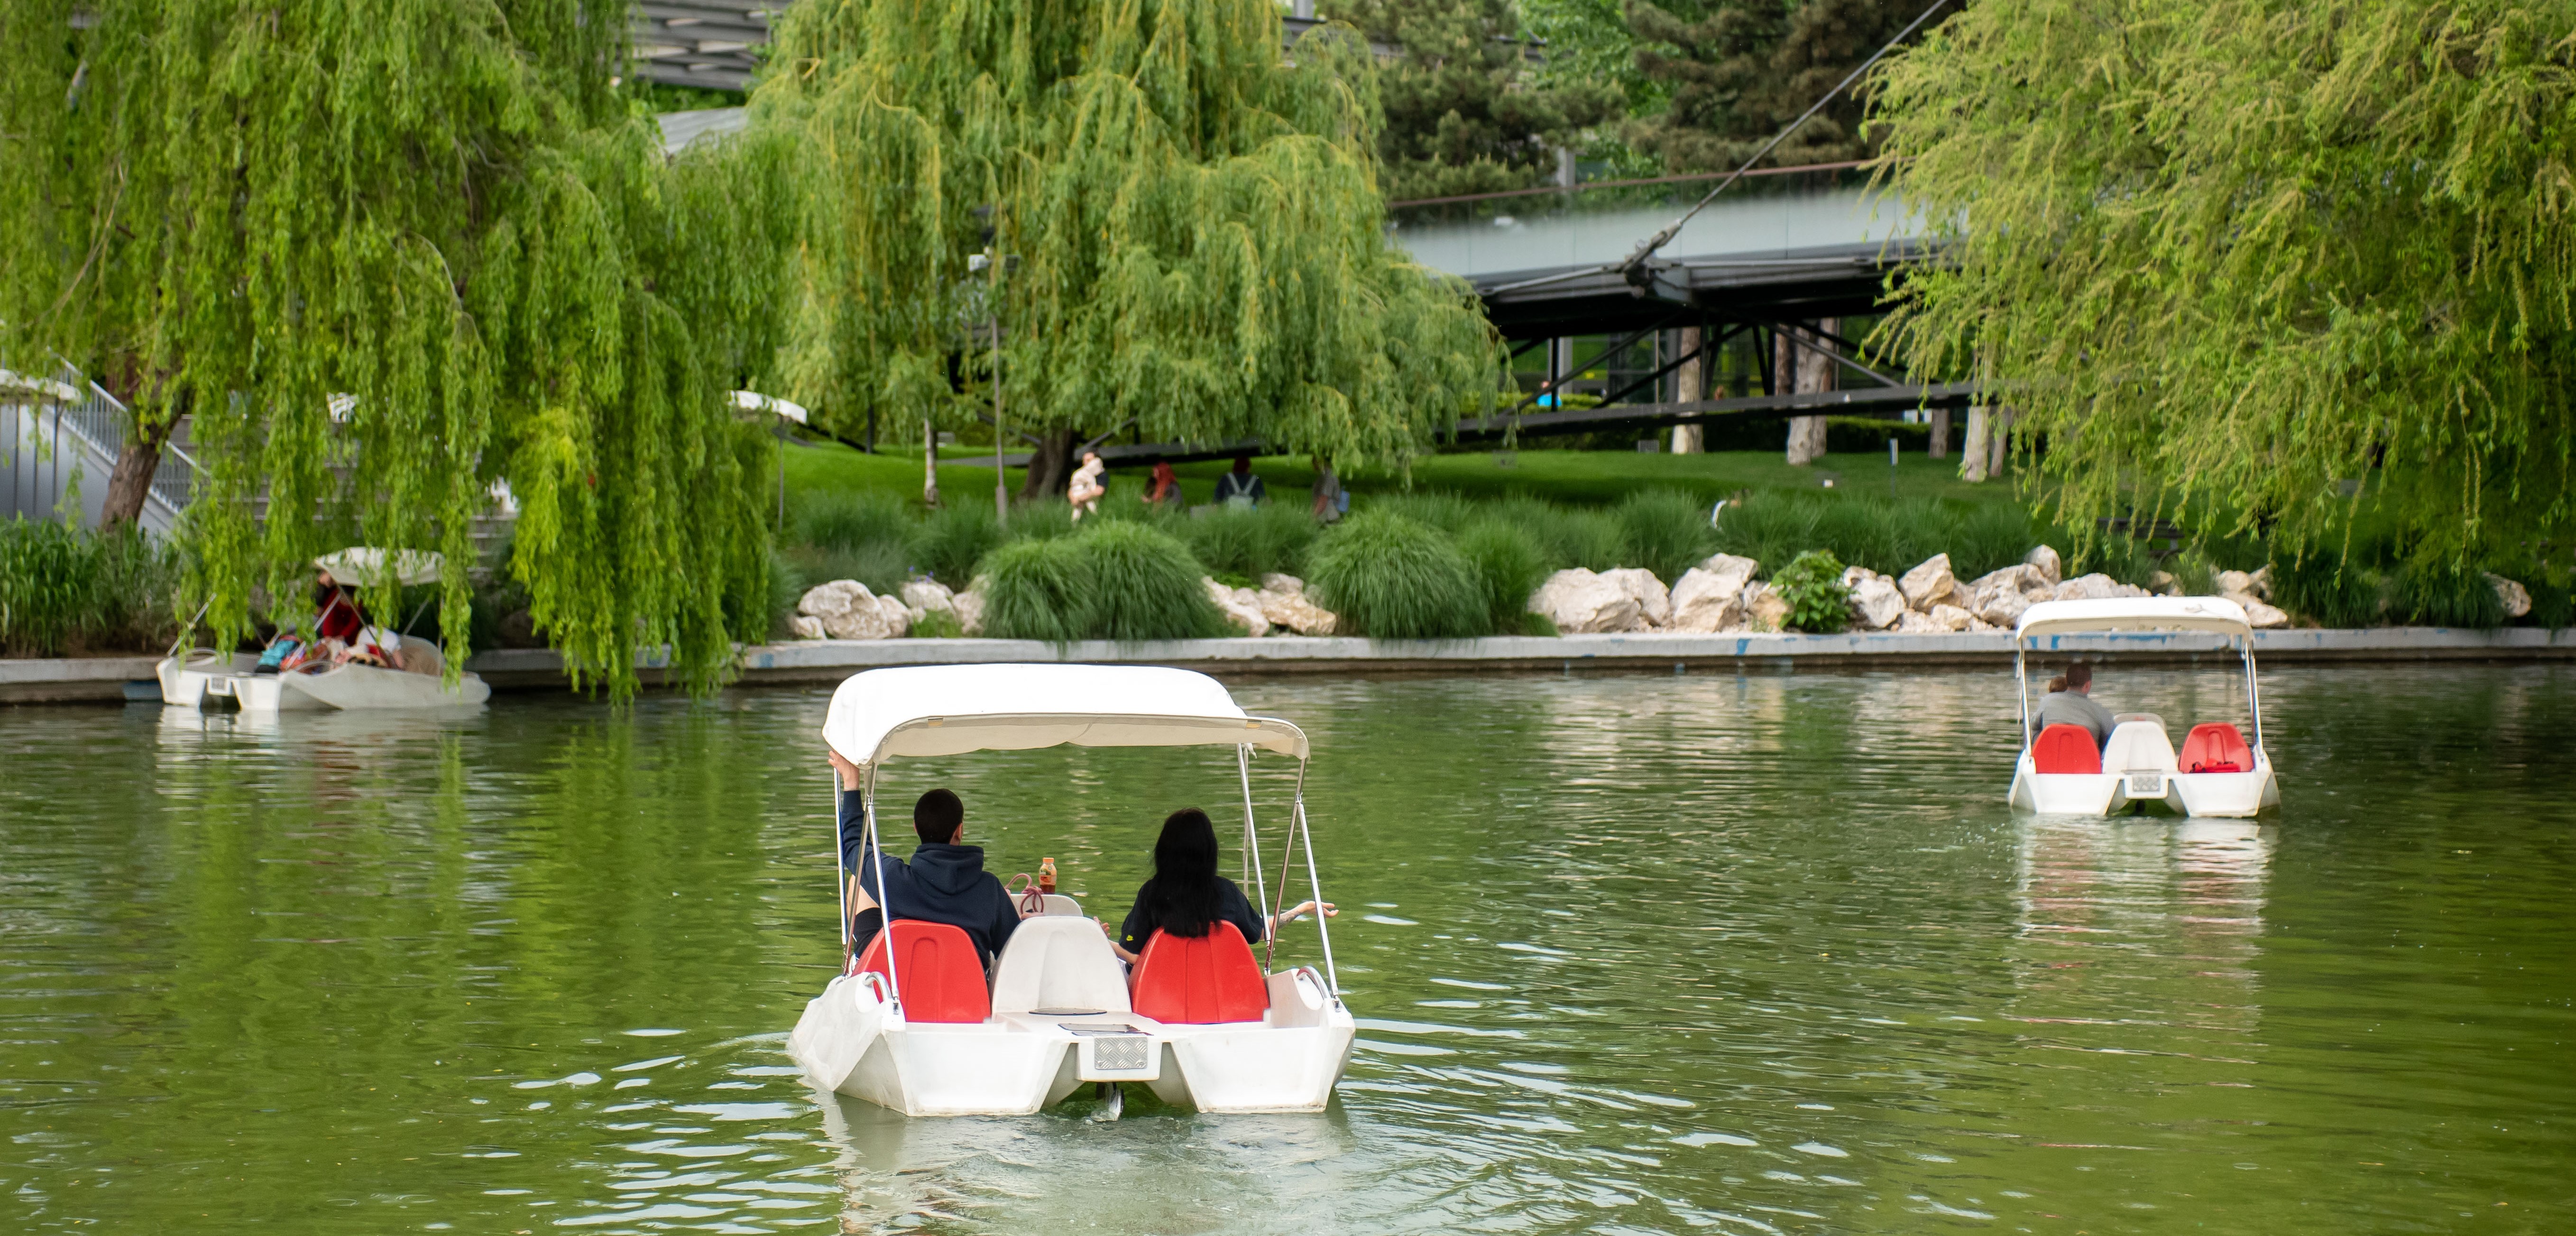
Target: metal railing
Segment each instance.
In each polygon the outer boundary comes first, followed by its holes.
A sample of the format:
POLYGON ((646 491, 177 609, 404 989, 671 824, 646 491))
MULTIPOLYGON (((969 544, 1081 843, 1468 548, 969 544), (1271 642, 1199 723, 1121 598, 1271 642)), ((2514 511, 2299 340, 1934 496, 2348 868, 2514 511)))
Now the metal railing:
MULTIPOLYGON (((95 452, 111 462, 119 458, 134 422, 130 409, 101 387, 68 365, 57 376, 65 383, 86 392, 81 400, 60 407, 56 413, 60 421, 95 452)), ((158 502, 173 520, 192 500, 197 466, 193 457, 175 443, 165 441, 146 501, 158 502)))

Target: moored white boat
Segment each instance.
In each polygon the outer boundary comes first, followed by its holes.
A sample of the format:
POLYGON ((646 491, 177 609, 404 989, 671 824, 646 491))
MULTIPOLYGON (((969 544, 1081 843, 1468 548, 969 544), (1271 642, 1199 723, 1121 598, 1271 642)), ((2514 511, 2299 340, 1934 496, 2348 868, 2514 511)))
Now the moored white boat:
MULTIPOLYGON (((405 671, 352 660, 335 664, 318 662, 261 673, 258 655, 177 648, 156 667, 164 705, 204 710, 229 704, 248 714, 327 710, 473 708, 487 702, 491 688, 476 675, 465 671, 451 684, 442 674, 405 671)), ((315 567, 341 579, 360 582, 374 575, 384 583, 411 586, 438 581, 443 559, 435 553, 354 547, 315 559, 315 567)), ((390 632, 380 635, 388 648, 406 644, 390 632)))
MULTIPOLYGON (((1357 1023, 1339 997, 1327 926, 1316 918, 1323 966, 1268 969, 1229 924, 1196 941, 1156 935, 1128 978, 1103 933, 1070 897, 1056 896, 1017 926, 986 978, 973 946, 958 928, 899 919, 859 957, 849 957, 848 905, 842 907, 844 972, 810 1003, 789 1038, 788 1049, 813 1084, 914 1116, 1029 1114, 1067 1097, 1085 1082, 1142 1082, 1166 1102, 1218 1113, 1322 1111, 1348 1062, 1357 1023)), ((889 758, 1072 746, 1235 746, 1244 795, 1243 874, 1265 906, 1273 906, 1260 860, 1248 766, 1256 749, 1299 760, 1281 872, 1300 849, 1314 900, 1323 901, 1301 794, 1308 744, 1294 724, 1245 715, 1220 684, 1202 674, 1168 668, 1046 665, 953 665, 872 670, 851 677, 836 692, 823 732, 829 745, 862 770, 865 833, 876 846, 875 784, 889 758)))
POLYGON ((2251 817, 2280 801, 2276 779, 2263 741, 2258 684, 2250 624, 2238 603, 2217 597, 2149 597, 2046 602, 2030 606, 2016 627, 2016 672, 2025 744, 2017 759, 2008 799, 2015 808, 2045 814, 2109 815, 2143 803, 2198 817, 2251 817), (2252 741, 2231 721, 2195 723, 2178 753, 2159 716, 2141 713, 2119 714, 2107 741, 2097 747, 2091 731, 2079 726, 2053 725, 2033 734, 2028 661, 2033 639, 2094 631, 2199 631, 2222 635, 2241 652, 2245 687, 2245 713, 2252 741))

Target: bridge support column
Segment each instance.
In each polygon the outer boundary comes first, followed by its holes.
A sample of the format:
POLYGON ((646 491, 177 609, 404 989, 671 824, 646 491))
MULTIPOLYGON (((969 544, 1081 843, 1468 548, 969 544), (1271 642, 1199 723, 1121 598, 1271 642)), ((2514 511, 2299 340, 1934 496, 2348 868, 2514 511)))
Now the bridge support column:
MULTIPOLYGON (((1697 325, 1679 330, 1675 355, 1690 357, 1676 373, 1675 402, 1694 403, 1704 398, 1703 383, 1706 358, 1694 355, 1702 349, 1703 329, 1697 325)), ((1673 427, 1671 450, 1673 454, 1695 454, 1704 452, 1704 429, 1700 424, 1683 424, 1673 427)))

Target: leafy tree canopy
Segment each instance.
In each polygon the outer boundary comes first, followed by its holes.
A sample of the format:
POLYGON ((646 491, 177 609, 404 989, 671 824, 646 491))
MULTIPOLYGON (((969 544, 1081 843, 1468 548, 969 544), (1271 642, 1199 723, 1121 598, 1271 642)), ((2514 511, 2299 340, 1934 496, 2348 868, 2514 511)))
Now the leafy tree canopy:
POLYGON ((2365 503, 2403 525, 2419 561, 2505 556, 2569 528, 2576 383, 2576 176, 2576 8, 2479 0, 2428 5, 2414 0, 2032 0, 1973 6, 1877 75, 1893 185, 1949 245, 1945 262, 1905 280, 1892 330, 1920 368, 1989 371, 2022 410, 2023 447, 2042 441, 2062 514, 2083 519, 2129 507, 2178 511, 2207 529, 2269 527, 2278 547, 2329 547, 2365 503))
MULTIPOLYGON (((218 630, 245 633, 259 585, 290 620, 310 590, 310 556, 350 541, 442 550, 459 569, 473 560, 470 526, 505 481, 521 506, 511 567, 531 591, 534 616, 579 673, 630 689, 638 646, 668 645, 682 673, 709 683, 730 663, 729 634, 758 628, 766 580, 761 437, 731 416, 724 395, 775 351, 769 313, 792 210, 755 167, 776 158, 756 141, 666 164, 649 121, 614 94, 625 24, 574 0, 275 0, 0 0, 0 344, 0 363, 44 370, 58 354, 125 396, 151 442, 187 414, 204 471, 190 515, 218 630)), ((469 622, 467 572, 449 570, 440 618, 452 665, 461 661, 469 622)))
POLYGON ((1104 433, 1129 423, 1148 440, 1220 441, 1259 434, 1280 449, 1322 452, 1341 468, 1404 460, 1496 388, 1500 366, 1491 333, 1465 287, 1412 264, 1387 242, 1372 152, 1378 119, 1362 42, 1345 28, 1315 30, 1283 65, 1278 14, 1268 0, 1068 0, 1054 4, 810 0, 788 11, 769 79, 754 92, 754 124, 803 142, 805 228, 792 371, 795 395, 845 426, 875 410, 900 427, 926 416, 961 424, 989 400, 982 322, 1000 318, 1005 416, 1013 427, 1104 433), (998 280, 967 270, 990 222, 1007 261, 998 280))
POLYGON ((1399 49, 1400 55, 1382 65, 1378 83, 1385 123, 1378 144, 1387 194, 1397 200, 1479 193, 1533 187, 1553 178, 1558 150, 1580 144, 1583 130, 1621 115, 1625 100, 1616 85, 1595 81, 1540 82, 1510 0, 1329 0, 1322 15, 1349 22, 1373 40, 1399 49))
MULTIPOLYGON (((1628 0, 1640 71, 1669 90, 1668 108, 1631 125, 1630 141, 1659 157, 1674 172, 1732 170, 1922 13, 1929 0, 1718 0, 1702 4, 1628 0)), ((1861 126, 1866 98, 1848 91, 1775 150, 1766 162, 1777 167, 1868 158, 1872 146, 1861 126)))

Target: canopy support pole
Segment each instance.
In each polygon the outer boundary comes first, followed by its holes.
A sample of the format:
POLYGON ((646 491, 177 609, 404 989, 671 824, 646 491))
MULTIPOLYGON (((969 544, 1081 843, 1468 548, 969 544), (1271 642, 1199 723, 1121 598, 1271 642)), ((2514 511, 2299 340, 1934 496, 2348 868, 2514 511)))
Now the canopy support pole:
POLYGON ((891 937, 893 922, 882 841, 878 831, 878 819, 873 809, 873 796, 877 764, 871 761, 864 778, 863 799, 864 837, 876 856, 879 885, 876 897, 880 911, 880 935, 885 938, 890 1004, 899 1016, 902 1006, 896 948, 891 937))
POLYGON ((1297 778, 1296 803, 1283 844, 1281 867, 1283 874, 1282 890, 1275 900, 1268 902, 1268 930, 1265 934, 1263 969, 1265 975, 1271 971, 1278 932, 1284 925, 1280 920, 1285 898, 1293 882, 1292 858, 1295 846, 1299 820, 1302 816, 1302 785, 1306 769, 1306 760, 1300 760, 1297 778))
POLYGON ((1244 808, 1244 843, 1242 849, 1248 877, 1256 886, 1255 905, 1265 905, 1269 902, 1263 868, 1259 860, 1257 835, 1249 776, 1250 745, 1241 743, 1238 747, 1238 760, 1244 808))
POLYGON ((828 774, 830 814, 833 824, 833 843, 836 871, 836 890, 840 912, 839 918, 840 938, 843 948, 842 974, 850 971, 853 938, 849 892, 852 874, 848 869, 840 838, 838 817, 842 790, 837 769, 828 774))
POLYGON ((2250 724, 2253 730, 2254 746, 2259 751, 2263 744, 2256 665, 2252 647, 2252 635, 2250 630, 2241 636, 2250 724))
POLYGON ((1312 848, 1311 833, 1302 797, 1302 766, 1293 807, 1295 830, 1302 837, 1316 909, 1315 913, 1324 960, 1329 991, 1335 1000, 1339 999, 1338 980, 1329 941, 1328 917, 1324 909, 1325 899, 1320 884, 1320 876, 1312 848))

